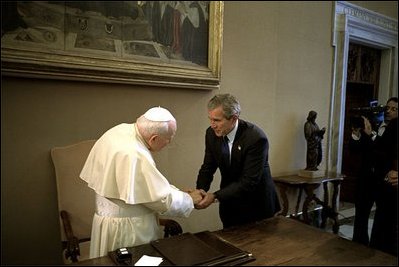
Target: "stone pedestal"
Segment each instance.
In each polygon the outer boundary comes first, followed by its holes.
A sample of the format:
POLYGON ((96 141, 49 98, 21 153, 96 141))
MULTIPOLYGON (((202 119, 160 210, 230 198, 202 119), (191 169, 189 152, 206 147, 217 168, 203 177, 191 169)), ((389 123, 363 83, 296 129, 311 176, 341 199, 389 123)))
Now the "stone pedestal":
POLYGON ((303 177, 309 178, 313 178, 324 177, 325 175, 325 170, 310 171, 308 170, 303 169, 299 171, 298 176, 303 177))

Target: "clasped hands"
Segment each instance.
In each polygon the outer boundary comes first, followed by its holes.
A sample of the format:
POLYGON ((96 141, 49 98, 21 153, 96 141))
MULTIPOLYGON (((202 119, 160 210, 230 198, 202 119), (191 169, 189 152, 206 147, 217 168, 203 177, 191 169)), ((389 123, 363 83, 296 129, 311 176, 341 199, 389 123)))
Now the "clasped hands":
POLYGON ((204 209, 211 205, 211 204, 215 202, 215 195, 212 193, 208 193, 206 192, 202 189, 198 189, 192 190, 194 189, 189 189, 185 191, 191 196, 191 197, 193 201, 195 209, 204 209))

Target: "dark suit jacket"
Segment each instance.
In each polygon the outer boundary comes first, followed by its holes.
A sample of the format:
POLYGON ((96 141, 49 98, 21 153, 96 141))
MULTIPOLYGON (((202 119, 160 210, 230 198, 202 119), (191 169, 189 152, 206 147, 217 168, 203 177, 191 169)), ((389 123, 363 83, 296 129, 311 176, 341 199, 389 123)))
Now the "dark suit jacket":
POLYGON ((221 173, 221 179, 220 190, 216 191, 215 194, 220 203, 219 212, 224 228, 231 226, 255 221, 271 217, 280 210, 280 206, 274 183, 271 176, 268 160, 268 151, 269 147, 268 140, 264 132, 260 128, 253 124, 239 119, 237 132, 233 144, 231 155, 231 162, 230 166, 225 166, 222 159, 221 149, 222 143, 222 138, 216 136, 213 130, 209 127, 206 132, 206 145, 204 161, 199 171, 196 188, 208 191, 217 168, 219 168, 221 173))
POLYGON ((381 137, 377 137, 374 142, 374 145, 369 153, 373 155, 375 171, 375 178, 377 181, 377 185, 373 190, 377 191, 376 204, 377 208, 376 208, 370 241, 370 246, 397 256, 398 246, 398 188, 382 181, 389 170, 398 170, 398 163, 397 152, 398 146, 397 142, 398 138, 397 131, 398 125, 397 119, 393 119, 389 123, 381 137))
POLYGON ((375 144, 373 148, 373 153, 375 162, 375 166, 378 177, 383 178, 389 170, 397 170, 397 142, 398 138, 397 131, 398 124, 397 123, 397 119, 392 119, 386 127, 384 134, 380 137, 379 135, 375 140, 375 144))
POLYGON ((375 186, 382 183, 386 173, 390 170, 397 170, 397 119, 393 119, 387 126, 382 136, 377 136, 373 142, 372 138, 363 132, 362 133, 360 140, 356 141, 351 138, 350 141, 350 147, 355 151, 362 153, 362 166, 360 175, 368 178, 369 179, 373 179, 374 184, 372 190, 375 190, 375 186))

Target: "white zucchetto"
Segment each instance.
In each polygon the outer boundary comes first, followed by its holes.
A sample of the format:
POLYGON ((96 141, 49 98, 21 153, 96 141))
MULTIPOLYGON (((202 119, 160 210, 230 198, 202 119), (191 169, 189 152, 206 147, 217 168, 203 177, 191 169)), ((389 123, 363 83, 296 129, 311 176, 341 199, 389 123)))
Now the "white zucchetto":
POLYGON ((162 122, 174 120, 172 121, 176 120, 175 119, 171 113, 166 109, 161 107, 154 107, 150 109, 144 114, 144 116, 145 118, 151 121, 162 122))

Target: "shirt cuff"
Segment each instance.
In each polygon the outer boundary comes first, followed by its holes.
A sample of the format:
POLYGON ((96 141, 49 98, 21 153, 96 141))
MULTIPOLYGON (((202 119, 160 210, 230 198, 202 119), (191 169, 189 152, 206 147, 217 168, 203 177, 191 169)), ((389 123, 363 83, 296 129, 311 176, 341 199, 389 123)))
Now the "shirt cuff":
POLYGON ((374 131, 372 131, 371 136, 372 140, 374 141, 376 139, 377 133, 374 131))
POLYGON ((361 135, 360 133, 359 137, 356 135, 352 133, 352 139, 356 141, 360 140, 361 135))

